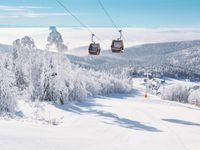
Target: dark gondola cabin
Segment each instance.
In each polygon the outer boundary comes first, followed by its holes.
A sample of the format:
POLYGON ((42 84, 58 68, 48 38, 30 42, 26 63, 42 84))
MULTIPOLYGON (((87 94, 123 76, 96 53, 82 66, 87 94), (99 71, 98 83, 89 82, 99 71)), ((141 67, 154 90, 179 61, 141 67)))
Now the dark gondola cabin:
POLYGON ((94 36, 96 35, 92 34, 91 41, 92 39, 92 42, 89 46, 88 50, 90 55, 99 55, 101 50, 100 45, 99 43, 95 43, 94 40, 94 36))
POLYGON ((112 52, 115 53, 122 53, 124 50, 124 44, 122 39, 121 41, 122 35, 122 30, 119 30, 120 36, 118 39, 112 41, 111 48, 112 52))
POLYGON ((123 40, 113 40, 112 43, 111 48, 112 52, 118 53, 122 53, 124 49, 124 45, 123 40))
POLYGON ((99 43, 91 43, 88 50, 89 50, 89 54, 92 55, 99 55, 101 50, 100 45, 99 43))

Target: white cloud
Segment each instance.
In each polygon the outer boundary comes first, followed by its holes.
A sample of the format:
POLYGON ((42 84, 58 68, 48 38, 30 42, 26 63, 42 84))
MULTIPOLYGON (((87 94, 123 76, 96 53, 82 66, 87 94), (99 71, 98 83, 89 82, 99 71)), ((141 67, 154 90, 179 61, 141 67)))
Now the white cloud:
POLYGON ((2 19, 6 18, 4 19, 11 18, 18 18, 18 16, 12 15, 0 15, 1 20, 2 19))
POLYGON ((36 6, 18 6, 19 8, 30 9, 46 9, 51 7, 36 6))
POLYGON ((0 5, 0 14, 1 12, 0 18, 15 18, 19 17, 34 18, 44 17, 51 16, 66 16, 71 15, 67 13, 55 12, 54 13, 48 12, 41 13, 36 11, 35 9, 45 9, 50 7, 31 6, 8 6, 0 5))
POLYGON ((1 4, 0 9, 0 11, 7 11, 12 12, 10 11, 15 12, 20 12, 27 11, 23 8, 12 6, 2 6, 1 4))
POLYGON ((41 17, 54 16, 67 16, 71 14, 63 13, 21 13, 20 15, 23 17, 41 17))
POLYGON ((0 5, 0 11, 4 11, 15 12, 20 12, 29 11, 29 9, 41 9, 48 8, 50 7, 46 7, 34 6, 10 6, 0 5))

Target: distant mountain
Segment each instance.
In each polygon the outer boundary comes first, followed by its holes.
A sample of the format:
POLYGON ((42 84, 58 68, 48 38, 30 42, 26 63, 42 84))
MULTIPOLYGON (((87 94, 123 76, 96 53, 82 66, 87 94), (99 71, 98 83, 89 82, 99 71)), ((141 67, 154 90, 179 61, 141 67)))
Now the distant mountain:
POLYGON ((86 56, 84 57, 68 56, 72 62, 88 68, 89 67, 96 69, 102 69, 107 70, 112 69, 112 70, 121 68, 125 68, 129 67, 136 68, 139 70, 141 70, 160 73, 172 77, 181 77, 185 78, 200 79, 200 40, 193 41, 185 41, 177 42, 159 43, 147 44, 133 47, 125 49, 124 53, 120 54, 111 53, 111 51, 103 51, 100 56, 86 56))
POLYGON ((184 68, 189 71, 191 71, 195 73, 200 74, 200 46, 196 46, 192 47, 171 53, 167 55, 166 60, 169 64, 174 64, 172 65, 178 66, 182 68, 184 68))

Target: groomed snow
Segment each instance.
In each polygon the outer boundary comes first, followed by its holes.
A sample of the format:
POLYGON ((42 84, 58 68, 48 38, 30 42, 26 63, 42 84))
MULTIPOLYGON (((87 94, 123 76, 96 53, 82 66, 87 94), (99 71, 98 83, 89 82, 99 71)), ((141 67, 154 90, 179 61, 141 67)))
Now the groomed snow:
POLYGON ((53 106, 49 104, 44 104, 43 117, 46 118, 47 122, 41 121, 43 122, 26 119, 12 120, 13 119, 6 120, 0 119, 0 145, 2 150, 55 150, 64 150, 68 149, 79 150, 125 150, 123 149, 130 150, 136 149, 143 150, 151 149, 158 150, 199 150, 200 146, 200 109, 195 106, 173 102, 161 100, 157 97, 150 95, 149 94, 147 99, 144 98, 143 88, 137 80, 135 86, 133 87, 139 90, 134 90, 130 95, 112 95, 109 97, 99 97, 91 99, 81 103, 74 103, 62 106, 53 106), (54 126, 49 124, 48 120, 56 120, 60 123, 54 126))

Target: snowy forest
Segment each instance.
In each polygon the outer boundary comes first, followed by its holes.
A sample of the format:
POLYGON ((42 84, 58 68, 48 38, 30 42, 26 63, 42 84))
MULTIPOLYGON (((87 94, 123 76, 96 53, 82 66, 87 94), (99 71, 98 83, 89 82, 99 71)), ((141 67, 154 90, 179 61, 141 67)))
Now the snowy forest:
POLYGON ((52 102, 58 104, 64 104, 70 101, 80 101, 92 96, 103 95, 107 95, 113 93, 127 93, 131 91, 132 87, 132 82, 130 78, 124 74, 117 74, 113 75, 102 71, 96 71, 92 69, 87 69, 71 63, 65 54, 67 50, 67 46, 63 44, 62 35, 57 31, 56 27, 50 27, 51 31, 47 39, 46 49, 44 50, 38 49, 31 37, 26 36, 20 39, 16 39, 13 43, 13 50, 12 55, 7 54, 1 55, 0 76, 1 76, 0 93, 0 109, 1 113, 15 113, 17 109, 17 105, 19 101, 25 101, 29 103, 37 101, 45 101, 52 102))

